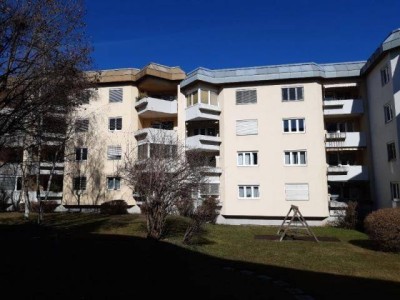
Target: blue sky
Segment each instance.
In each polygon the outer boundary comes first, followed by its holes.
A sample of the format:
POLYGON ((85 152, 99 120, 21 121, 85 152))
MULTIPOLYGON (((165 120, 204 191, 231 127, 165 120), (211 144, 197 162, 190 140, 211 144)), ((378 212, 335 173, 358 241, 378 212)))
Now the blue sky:
POLYGON ((366 60, 391 31, 400 27, 400 0, 341 0, 331 1, 299 0, 295 1, 275 0, 214 0, 141 0, 86 0, 87 13, 86 17, 87 31, 94 48, 93 57, 95 69, 140 68, 151 62, 172 66, 179 66, 188 72, 200 66, 212 69, 309 62, 325 63, 366 60))

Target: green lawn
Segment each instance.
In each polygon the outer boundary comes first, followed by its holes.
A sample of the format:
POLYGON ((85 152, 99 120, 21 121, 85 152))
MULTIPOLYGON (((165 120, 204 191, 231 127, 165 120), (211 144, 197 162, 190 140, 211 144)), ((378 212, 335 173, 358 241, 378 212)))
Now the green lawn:
POLYGON ((44 225, 36 226, 34 215, 31 222, 25 222, 20 213, 2 213, 0 217, 0 234, 2 262, 0 266, 1 282, 11 289, 16 283, 9 277, 18 276, 18 287, 24 278, 29 279, 31 292, 38 293, 36 299, 60 299, 131 299, 140 291, 147 291, 154 296, 166 293, 182 299, 293 299, 303 293, 317 299, 331 299, 357 297, 373 299, 400 295, 400 254, 384 253, 372 250, 366 235, 357 231, 325 227, 312 228, 317 236, 336 237, 340 242, 276 241, 255 239, 255 235, 275 235, 277 227, 248 226, 207 225, 204 233, 190 246, 183 245, 181 241, 185 227, 185 219, 171 218, 168 222, 168 231, 162 243, 145 239, 145 223, 143 217, 138 215, 106 216, 91 214, 56 214, 46 215, 44 225), (293 292, 296 288, 302 291, 293 292))

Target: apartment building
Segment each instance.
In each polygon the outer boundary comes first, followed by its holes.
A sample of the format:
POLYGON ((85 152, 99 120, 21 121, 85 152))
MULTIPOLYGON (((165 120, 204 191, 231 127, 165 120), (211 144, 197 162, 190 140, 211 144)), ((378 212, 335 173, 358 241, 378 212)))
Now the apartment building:
MULTIPOLYGON (((168 67, 152 63, 141 69, 102 70, 95 96, 78 110, 74 124, 74 135, 65 150, 62 204, 68 207, 97 205, 113 199, 122 199, 137 208, 139 197, 118 176, 118 170, 127 157, 149 156, 159 142, 153 137, 166 136, 184 143, 188 151, 201 149, 207 156, 205 174, 206 182, 196 194, 200 198, 216 196, 222 204, 219 222, 233 224, 279 224, 292 204, 298 205, 302 213, 312 223, 318 224, 329 219, 348 201, 354 200, 367 210, 398 205, 400 194, 399 144, 400 138, 400 77, 399 73, 400 33, 400 28, 388 36, 367 61, 329 64, 308 63, 218 70, 199 68, 187 74, 178 67, 168 67)), ((16 178, 12 183, 16 190, 18 185, 16 178)))

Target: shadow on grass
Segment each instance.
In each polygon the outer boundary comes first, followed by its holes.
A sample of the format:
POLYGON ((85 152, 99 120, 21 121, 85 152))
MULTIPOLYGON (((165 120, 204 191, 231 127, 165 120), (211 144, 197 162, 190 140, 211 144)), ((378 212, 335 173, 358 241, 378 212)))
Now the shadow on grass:
POLYGON ((375 251, 379 251, 379 250, 377 246, 373 241, 369 240, 349 240, 351 241, 347 241, 351 244, 360 247, 364 249, 375 251))
MULTIPOLYGON (((75 231, 70 235, 59 234, 59 230, 28 223, 21 225, 0 225, 0 278, 3 299, 132 299, 144 294, 144 298, 153 299, 157 297, 180 299, 294 299, 293 295, 282 284, 283 280, 293 288, 299 288, 315 299, 347 299, 351 298, 372 299, 397 297, 400 292, 400 283, 320 273, 221 259, 201 254, 169 243, 128 236, 91 234, 83 231, 75 231), (273 278, 267 281, 265 276, 260 279, 259 274, 273 278)), ((98 220, 91 225, 99 225, 102 220, 98 220)))

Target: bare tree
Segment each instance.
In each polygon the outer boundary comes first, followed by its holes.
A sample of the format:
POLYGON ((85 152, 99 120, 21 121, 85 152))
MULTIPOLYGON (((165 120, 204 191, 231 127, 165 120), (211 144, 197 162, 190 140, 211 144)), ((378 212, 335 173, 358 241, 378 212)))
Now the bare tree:
MULTIPOLYGON (((2 0, 0 4, 0 149, 8 147, 7 142, 10 137, 20 136, 22 140, 24 158, 35 156, 36 162, 36 188, 38 201, 40 197, 40 178, 41 148, 48 142, 50 129, 57 126, 53 123, 47 125, 43 123, 47 116, 56 114, 67 115, 90 97, 91 92, 89 88, 96 82, 97 74, 84 72, 91 66, 90 53, 91 49, 85 35, 83 18, 84 12, 82 1, 68 0, 32 0, 28 1, 18 0, 2 0)), ((27 165, 35 162, 22 163, 23 174, 21 191, 27 191, 26 180, 31 171, 27 172, 27 165)), ((29 198, 26 199, 25 216, 29 215, 29 198)), ((26 198, 26 193, 22 192, 21 196, 26 198)))
POLYGON ((45 112, 67 111, 82 103, 90 83, 89 76, 84 72, 90 65, 90 48, 85 36, 83 18, 83 9, 81 1, 67 0, 33 0, 29 1, 11 0, 2 0, 0 4, 0 149, 6 141, 2 137, 18 134, 24 134, 27 130, 38 124, 39 118, 45 112))
POLYGON ((134 190, 137 196, 136 199, 142 201, 141 210, 146 215, 147 227, 147 237, 156 239, 160 239, 163 235, 165 230, 165 224, 167 216, 176 210, 177 203, 183 199, 187 201, 192 201, 191 194, 197 191, 205 179, 202 173, 202 153, 195 151, 186 151, 186 147, 170 134, 173 131, 161 130, 157 133, 153 133, 149 132, 147 138, 139 142, 138 146, 126 155, 123 167, 119 170, 123 178, 134 190))
POLYGON ((187 216, 191 219, 187 228, 184 235, 183 243, 188 244, 192 241, 193 238, 201 233, 203 227, 206 223, 210 223, 215 224, 218 214, 219 206, 219 202, 216 198, 211 196, 203 200, 199 204, 198 202, 194 203, 195 204, 188 209, 190 210, 186 212, 187 216))

